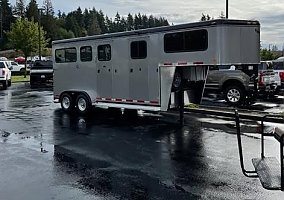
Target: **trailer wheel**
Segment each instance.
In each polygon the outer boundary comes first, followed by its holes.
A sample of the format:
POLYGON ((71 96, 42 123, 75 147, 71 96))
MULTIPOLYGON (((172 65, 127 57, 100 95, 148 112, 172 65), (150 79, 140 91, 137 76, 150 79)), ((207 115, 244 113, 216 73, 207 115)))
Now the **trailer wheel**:
POLYGON ((90 112, 91 108, 91 103, 89 99, 86 95, 82 94, 78 95, 78 96, 76 100, 76 104, 77 112, 80 114, 84 115, 90 112))
POLYGON ((244 92, 242 88, 238 86, 236 86, 230 85, 232 86, 228 86, 225 90, 225 98, 227 102, 231 105, 235 106, 239 105, 243 102, 244 98, 244 92))
POLYGON ((63 93, 65 94, 62 94, 60 102, 61 103, 61 107, 65 112, 69 112, 73 110, 74 108, 74 101, 72 97, 72 96, 67 93, 63 93))

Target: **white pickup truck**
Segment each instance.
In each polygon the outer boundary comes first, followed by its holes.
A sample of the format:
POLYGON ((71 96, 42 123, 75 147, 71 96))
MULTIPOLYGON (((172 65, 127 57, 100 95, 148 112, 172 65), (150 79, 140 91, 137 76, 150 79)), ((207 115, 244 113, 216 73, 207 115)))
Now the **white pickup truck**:
MULTIPOLYGON (((17 62, 11 61, 7 61, 7 62, 12 73, 13 74, 24 74, 25 70, 25 65, 23 64, 18 64, 17 62)), ((31 71, 30 70, 30 66, 28 64, 27 66, 27 72, 31 71)))
POLYGON ((7 89, 8 86, 11 86, 11 72, 9 68, 9 66, 7 62, 7 61, 0 60, 0 83, 2 84, 2 88, 5 89, 7 89))

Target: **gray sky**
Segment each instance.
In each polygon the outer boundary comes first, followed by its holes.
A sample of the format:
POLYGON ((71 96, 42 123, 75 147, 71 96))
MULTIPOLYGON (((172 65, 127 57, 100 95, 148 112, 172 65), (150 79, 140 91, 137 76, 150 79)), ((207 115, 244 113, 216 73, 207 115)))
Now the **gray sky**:
MULTIPOLYGON (((201 17, 202 13, 208 14, 212 17, 217 18, 220 16, 221 12, 225 13, 225 0, 67 0, 51 0, 56 14, 59 9, 67 13, 76 9, 80 6, 82 9, 95 7, 97 10, 101 10, 110 17, 114 17, 117 11, 121 15, 126 15, 129 13, 133 14, 139 12, 143 14, 152 14, 157 17, 160 16, 165 17, 171 23, 177 24, 182 23, 199 21, 201 17)), ((260 21, 261 25, 261 45, 266 48, 270 45, 277 45, 279 49, 282 49, 284 42, 284 0, 229 0, 229 18, 236 19, 251 19, 260 21)), ((37 1, 41 7, 43 0, 37 0, 37 1)), ((14 5, 16 0, 10 0, 11 4, 14 5)), ((26 0, 26 5, 30 1, 26 0)))

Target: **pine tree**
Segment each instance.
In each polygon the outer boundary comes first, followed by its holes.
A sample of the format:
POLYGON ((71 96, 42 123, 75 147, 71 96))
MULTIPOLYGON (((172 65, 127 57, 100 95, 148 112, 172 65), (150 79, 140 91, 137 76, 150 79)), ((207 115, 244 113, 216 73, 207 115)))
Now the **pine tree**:
POLYGON ((134 21, 133 16, 129 13, 127 17, 127 30, 129 31, 134 30, 134 21))
POLYGON ((26 9, 26 16, 29 20, 33 20, 37 22, 39 18, 38 5, 36 0, 31 0, 26 9))
POLYGON ((54 10, 51 0, 44 0, 43 5, 44 11, 44 15, 49 16, 54 16, 54 10))
POLYGON ((101 34, 101 30, 99 24, 97 20, 97 17, 94 13, 91 20, 91 23, 88 29, 88 35, 96 35, 101 34))
POLYGON ((4 34, 4 32, 9 30, 12 22, 13 22, 13 20, 12 9, 10 5, 9 0, 0 0, 0 14, 2 18, 1 20, 2 26, 2 32, 3 30, 2 34, 4 34))
POLYGON ((155 27, 155 21, 153 15, 150 15, 148 20, 148 24, 150 28, 155 27))
POLYGON ((14 14, 21 18, 24 18, 25 16, 25 1, 23 0, 16 0, 16 6, 14 8, 14 14))
POLYGON ((98 13, 97 11, 97 18, 99 25, 100 28, 102 33, 106 33, 107 31, 105 20, 104 14, 102 10, 101 9, 98 13))

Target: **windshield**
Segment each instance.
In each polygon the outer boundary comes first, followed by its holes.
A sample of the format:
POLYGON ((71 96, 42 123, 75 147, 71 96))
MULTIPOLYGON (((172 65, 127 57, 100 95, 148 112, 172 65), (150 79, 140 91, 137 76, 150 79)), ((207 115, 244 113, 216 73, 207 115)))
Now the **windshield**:
POLYGON ((5 68, 5 66, 4 62, 0 62, 0 68, 5 68))
POLYGON ((33 68, 53 68, 53 66, 52 61, 48 60, 49 61, 35 61, 32 67, 33 68))
POLYGON ((273 69, 278 70, 283 70, 284 68, 284 62, 273 62, 273 69))

